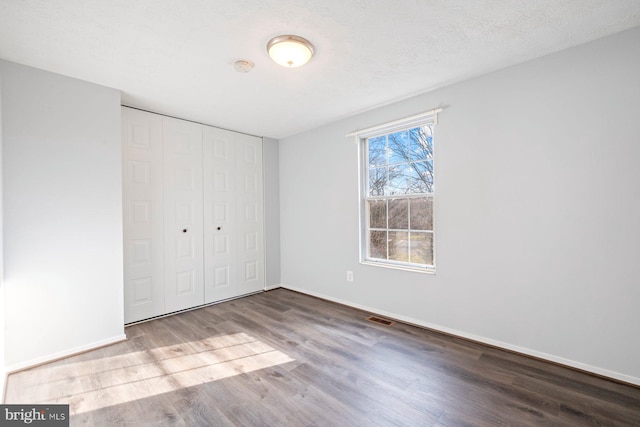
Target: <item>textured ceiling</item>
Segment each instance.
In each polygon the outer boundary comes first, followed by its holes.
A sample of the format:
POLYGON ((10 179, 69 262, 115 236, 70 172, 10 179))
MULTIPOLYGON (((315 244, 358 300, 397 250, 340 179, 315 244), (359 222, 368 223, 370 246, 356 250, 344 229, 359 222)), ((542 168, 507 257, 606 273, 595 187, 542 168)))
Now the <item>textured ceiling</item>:
POLYGON ((640 0, 213 0, 0 0, 0 58, 120 89, 124 104, 256 135, 282 138, 378 106, 640 25, 640 0), (315 43, 316 55, 306 67, 285 70, 269 60, 265 46, 273 36, 290 33, 300 35, 315 43), (235 72, 232 65, 236 59, 250 59, 256 65, 248 75, 235 72))

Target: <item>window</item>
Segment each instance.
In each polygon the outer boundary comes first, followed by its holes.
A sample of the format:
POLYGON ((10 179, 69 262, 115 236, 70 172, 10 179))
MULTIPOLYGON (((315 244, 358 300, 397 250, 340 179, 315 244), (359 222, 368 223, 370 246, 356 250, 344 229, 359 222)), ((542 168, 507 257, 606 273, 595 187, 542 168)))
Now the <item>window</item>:
POLYGON ((434 184, 433 143, 433 114, 421 120, 402 123, 394 122, 394 126, 358 135, 362 145, 361 157, 363 178, 361 191, 362 205, 362 215, 361 252, 363 261, 404 268, 434 271, 434 232, 433 209, 434 184))

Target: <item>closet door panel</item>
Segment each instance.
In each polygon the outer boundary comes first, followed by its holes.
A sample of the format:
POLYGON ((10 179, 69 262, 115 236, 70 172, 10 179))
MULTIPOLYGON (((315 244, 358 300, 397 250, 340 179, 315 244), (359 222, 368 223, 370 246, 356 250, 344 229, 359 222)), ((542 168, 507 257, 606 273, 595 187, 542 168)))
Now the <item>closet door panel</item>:
POLYGON ((236 153, 235 137, 236 133, 220 129, 204 126, 203 131, 204 191, 204 214, 205 302, 209 303, 233 297, 238 295, 236 268, 236 254, 237 248, 236 235, 237 231, 236 227, 237 219, 236 198, 237 184, 235 171, 236 153))
POLYGON ((239 135, 237 139, 236 154, 237 158, 236 165, 236 174, 238 185, 237 194, 238 218, 237 237, 238 243, 237 260, 238 290, 240 294, 244 294, 264 289, 263 206, 262 138, 245 135, 239 135))
POLYGON ((163 222, 162 117, 130 108, 122 108, 123 169, 123 214, 124 236, 124 284, 125 324, 164 314, 164 283, 163 222))
POLYGON ((170 118, 163 118, 164 166, 164 186, 165 196, 164 209, 165 275, 165 292, 166 312, 168 313, 204 304, 203 243, 203 209, 202 126, 197 124, 170 118))

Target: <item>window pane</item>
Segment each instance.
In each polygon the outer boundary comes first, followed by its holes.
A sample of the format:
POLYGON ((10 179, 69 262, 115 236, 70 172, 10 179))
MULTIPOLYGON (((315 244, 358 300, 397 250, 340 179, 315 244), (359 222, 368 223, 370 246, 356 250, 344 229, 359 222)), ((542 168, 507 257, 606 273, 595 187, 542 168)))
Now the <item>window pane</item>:
POLYGON ((433 265, 433 234, 429 233, 411 232, 410 238, 411 250, 411 257, 410 262, 420 264, 433 265))
POLYGON ((389 195, 402 194, 406 194, 410 192, 409 188, 411 176, 411 172, 406 164, 404 165, 393 166, 389 167, 389 183, 386 194, 389 195))
POLYGON ((411 199, 410 202, 410 226, 411 230, 433 230, 433 214, 432 197, 427 198, 411 199))
POLYGON ((365 205, 361 220, 367 227, 363 234, 362 256, 377 261, 382 264, 401 263, 413 264, 417 266, 433 266, 433 202, 434 182, 433 159, 433 126, 430 124, 416 125, 412 128, 373 137, 366 140, 365 164, 361 164, 365 175, 367 188, 363 196, 365 205))
POLYGON ((425 126, 418 128, 410 129, 410 153, 412 161, 430 159, 433 157, 432 132, 432 126, 425 126))
POLYGON ((386 209, 386 201, 382 200, 377 200, 375 201, 368 201, 369 206, 370 220, 369 228, 387 228, 386 209))
POLYGON ((399 229, 406 230, 409 228, 408 219, 408 199, 396 199, 394 200, 389 200, 389 229, 399 229))
POLYGON ((389 260, 408 262, 409 261, 408 240, 408 232, 393 232, 389 231, 389 260))
POLYGON ((410 172, 411 177, 410 182, 410 193, 428 193, 433 192, 433 163, 431 159, 426 161, 416 162, 411 163, 410 172))
POLYGON ((387 259, 387 231, 370 231, 370 237, 369 256, 372 258, 383 259, 387 259))
POLYGON ((380 196, 385 194, 385 189, 387 182, 387 172, 385 167, 378 168, 369 168, 369 196, 380 196))
POLYGON ((406 163, 409 161, 409 154, 408 131, 401 131, 388 135, 388 145, 389 165, 393 164, 406 163))
POLYGON ((380 136, 378 137, 368 139, 369 153, 369 165, 386 165, 386 136, 380 136))

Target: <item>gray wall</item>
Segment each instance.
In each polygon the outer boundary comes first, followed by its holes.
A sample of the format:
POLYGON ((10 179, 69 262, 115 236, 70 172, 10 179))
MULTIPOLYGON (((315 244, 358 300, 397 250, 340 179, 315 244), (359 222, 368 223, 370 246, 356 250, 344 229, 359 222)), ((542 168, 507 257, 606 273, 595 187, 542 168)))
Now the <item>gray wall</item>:
POLYGON ((263 138, 264 176, 265 198, 265 243, 266 265, 266 289, 280 286, 281 282, 280 237, 280 216, 279 177, 279 149, 277 140, 269 138, 263 138))
POLYGON ((123 338, 122 217, 120 106, 120 91, 0 60, 4 186, 4 278, 6 305, 6 364, 10 370, 123 338))
POLYGON ((3 178, 2 155, 2 101, 2 76, 0 72, 0 402, 4 402, 5 368, 5 351, 6 347, 5 340, 5 309, 4 286, 4 275, 3 268, 4 262, 3 239, 3 208, 2 204, 3 200, 3 178))
POLYGON ((638 337, 640 289, 637 268, 640 257, 640 166, 640 42, 640 27, 636 29, 378 109, 280 141, 280 171, 282 278, 284 286, 454 333, 640 384, 640 341, 638 337), (435 135, 436 159, 436 275, 430 275, 358 264, 358 167, 357 146, 345 133, 422 112, 443 105, 435 135), (346 283, 345 270, 354 270, 356 282, 346 283))

